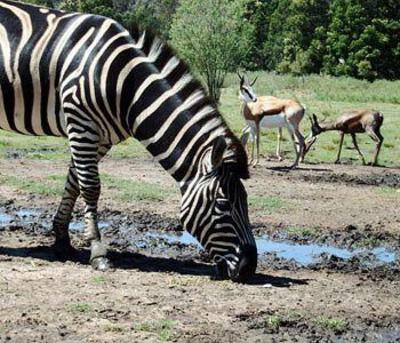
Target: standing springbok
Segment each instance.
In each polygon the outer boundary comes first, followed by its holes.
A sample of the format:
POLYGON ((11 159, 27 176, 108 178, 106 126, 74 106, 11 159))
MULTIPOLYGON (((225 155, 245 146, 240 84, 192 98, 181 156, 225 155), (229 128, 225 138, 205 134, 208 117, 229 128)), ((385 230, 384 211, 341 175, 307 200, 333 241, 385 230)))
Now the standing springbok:
POLYGON ((351 134, 354 146, 361 158, 364 165, 367 164, 364 157, 358 146, 356 138, 356 133, 366 133, 375 141, 376 145, 374 160, 372 165, 377 165, 378 156, 384 139, 380 132, 380 128, 383 122, 384 117, 380 112, 362 109, 364 110, 356 110, 346 111, 333 122, 327 123, 319 123, 316 115, 312 114, 311 124, 312 124, 310 137, 307 140, 306 149, 306 153, 308 152, 312 145, 316 140, 318 135, 323 132, 335 130, 340 132, 340 138, 338 154, 335 163, 339 163, 345 133, 346 134, 351 134))
POLYGON ((295 100, 285 99, 281 99, 271 96, 263 96, 257 97, 252 87, 257 79, 250 83, 247 78, 238 74, 240 81, 240 98, 242 101, 242 107, 241 111, 247 125, 242 131, 242 143, 246 146, 249 140, 253 142, 250 163, 256 166, 259 160, 260 128, 279 128, 276 154, 279 160, 283 160, 280 153, 281 143, 282 128, 286 127, 293 142, 296 155, 295 163, 289 168, 293 168, 298 165, 299 161, 303 162, 305 149, 305 140, 299 129, 299 125, 304 116, 305 110, 304 106, 295 100), (254 141, 257 146, 257 153, 256 160, 254 160, 254 141))

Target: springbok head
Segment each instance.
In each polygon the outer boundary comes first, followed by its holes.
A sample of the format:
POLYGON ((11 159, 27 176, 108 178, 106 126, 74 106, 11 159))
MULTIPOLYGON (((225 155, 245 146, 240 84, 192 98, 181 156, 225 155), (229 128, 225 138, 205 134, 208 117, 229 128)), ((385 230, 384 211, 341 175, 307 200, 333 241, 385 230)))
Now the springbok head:
POLYGON ((322 132, 322 130, 319 124, 317 116, 313 113, 311 117, 309 115, 308 117, 310 121, 311 125, 311 131, 305 142, 306 146, 305 145, 304 155, 307 154, 311 147, 315 142, 317 140, 317 136, 322 132))
POLYGON ((238 73, 237 72, 238 78, 239 76, 240 82, 239 95, 242 101, 246 103, 255 102, 257 101, 257 96, 253 88, 253 86, 257 80, 257 76, 251 84, 246 75, 243 75, 243 76, 238 73))

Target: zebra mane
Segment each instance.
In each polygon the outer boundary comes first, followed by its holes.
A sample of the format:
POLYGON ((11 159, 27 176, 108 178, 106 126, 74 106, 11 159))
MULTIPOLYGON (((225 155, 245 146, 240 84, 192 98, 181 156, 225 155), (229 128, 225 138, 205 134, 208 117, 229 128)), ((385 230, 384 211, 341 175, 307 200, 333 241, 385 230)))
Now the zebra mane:
MULTIPOLYGON (((225 168, 234 173, 239 177, 243 179, 249 179, 249 173, 247 155, 240 140, 239 140, 228 126, 223 116, 219 112, 215 105, 214 101, 208 95, 202 83, 198 79, 193 77, 190 82, 191 89, 196 89, 202 92, 203 96, 203 103, 209 105, 214 109, 213 113, 215 117, 219 119, 224 127, 226 140, 229 141, 228 148, 230 152, 224 161, 225 168)), ((150 50, 155 39, 158 39, 158 35, 149 28, 143 29, 135 23, 131 22, 129 26, 125 27, 134 41, 138 41, 145 31, 145 40, 143 48, 144 52, 147 54, 150 50)), ((191 69, 187 63, 181 59, 179 55, 172 47, 167 44, 163 43, 161 49, 165 59, 169 59, 175 57, 179 59, 180 65, 180 72, 183 74, 189 74, 193 76, 191 69)))

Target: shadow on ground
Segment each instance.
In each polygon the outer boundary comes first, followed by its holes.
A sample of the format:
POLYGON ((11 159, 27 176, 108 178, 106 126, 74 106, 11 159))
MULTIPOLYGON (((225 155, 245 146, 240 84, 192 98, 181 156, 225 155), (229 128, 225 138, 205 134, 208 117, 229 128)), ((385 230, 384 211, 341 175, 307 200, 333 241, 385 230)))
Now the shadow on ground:
MULTIPOLYGON (((215 272, 213 266, 209 264, 194 261, 190 259, 184 260, 163 257, 147 256, 142 254, 129 252, 110 251, 109 256, 115 269, 136 269, 143 272, 148 272, 175 273, 183 275, 206 276, 213 277, 215 272)), ((11 257, 30 258, 42 259, 51 262, 57 262, 58 260, 55 255, 52 247, 46 246, 28 247, 16 248, 0 246, 0 254, 11 257)), ((309 280, 305 279, 297 279, 285 277, 279 277, 258 273, 246 283, 249 285, 257 286, 264 285, 268 285, 271 287, 290 287, 294 285, 307 285, 309 280)), ((80 248, 75 250, 77 251, 71 261, 82 264, 89 265, 90 250, 80 248)))

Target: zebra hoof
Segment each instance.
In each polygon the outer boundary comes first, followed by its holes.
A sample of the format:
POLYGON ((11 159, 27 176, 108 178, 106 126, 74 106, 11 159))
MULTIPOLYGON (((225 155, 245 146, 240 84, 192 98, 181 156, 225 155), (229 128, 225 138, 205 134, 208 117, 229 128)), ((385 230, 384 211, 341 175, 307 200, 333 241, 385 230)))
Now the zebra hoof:
POLYGON ((78 256, 78 254, 77 250, 73 248, 69 241, 67 242, 56 242, 53 246, 53 250, 57 260, 64 262, 68 260, 76 260, 78 256))
POLYGON ((108 258, 104 257, 98 257, 91 260, 91 265, 94 270, 102 271, 106 271, 112 268, 112 266, 108 258))

